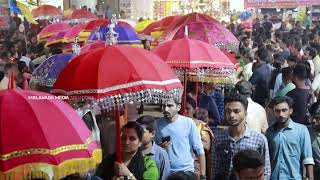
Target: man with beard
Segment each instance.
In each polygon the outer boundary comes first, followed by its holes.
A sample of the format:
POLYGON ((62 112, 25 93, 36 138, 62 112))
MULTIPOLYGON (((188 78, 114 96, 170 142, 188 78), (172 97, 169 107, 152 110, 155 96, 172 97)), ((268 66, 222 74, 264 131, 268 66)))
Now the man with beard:
POLYGON ((237 179, 233 171, 233 164, 232 162, 233 158, 239 151, 249 149, 254 150, 258 152, 263 156, 265 164, 264 171, 264 175, 265 179, 269 179, 271 173, 270 168, 270 161, 269 156, 268 145, 266 137, 262 134, 254 130, 247 127, 246 124, 245 118, 247 114, 248 101, 246 97, 240 94, 236 93, 232 93, 225 97, 225 119, 229 126, 227 129, 217 130, 214 135, 213 150, 213 175, 215 180, 222 180, 220 179, 232 180, 237 179))
POLYGON ((199 161, 200 167, 200 180, 206 180, 206 169, 205 165, 206 163, 204 150, 200 135, 196 126, 192 119, 178 114, 181 108, 181 98, 175 97, 170 99, 163 104, 163 111, 164 117, 157 120, 156 123, 157 131, 156 129, 155 142, 167 151, 170 161, 170 169, 171 173, 175 173, 183 171, 188 177, 192 178, 196 178, 195 174, 194 161, 193 155, 195 155, 199 161))
POLYGON ((293 102, 291 98, 284 96, 286 97, 278 97, 272 100, 271 104, 273 107, 274 114, 276 119, 276 123, 269 128, 266 133, 269 145, 270 152, 270 156, 272 171, 271 178, 272 180, 293 179, 303 179, 308 178, 309 180, 313 180, 313 168, 314 162, 312 154, 312 150, 309 132, 306 126, 296 123, 291 120, 290 116, 293 111, 293 102), (304 167, 306 170, 306 177, 303 177, 303 171, 304 167))
POLYGON ((159 174, 159 180, 166 180, 170 172, 170 163, 168 155, 166 151, 155 143, 154 143, 153 139, 155 135, 156 131, 156 124, 155 119, 151 116, 145 115, 147 116, 142 116, 136 120, 144 129, 144 133, 142 141, 142 151, 143 155, 150 156, 155 162, 157 166, 159 174))

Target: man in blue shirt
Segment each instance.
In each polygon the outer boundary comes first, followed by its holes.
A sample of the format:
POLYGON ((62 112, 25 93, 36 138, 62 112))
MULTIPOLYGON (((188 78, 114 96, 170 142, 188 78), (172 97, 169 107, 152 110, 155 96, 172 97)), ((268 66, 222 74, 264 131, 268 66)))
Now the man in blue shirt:
POLYGON ((268 143, 266 137, 261 133, 247 127, 245 119, 247 112, 248 101, 246 97, 240 94, 236 93, 232 93, 224 98, 225 104, 225 119, 229 126, 228 129, 218 130, 214 133, 213 152, 213 174, 214 180, 232 180, 236 179, 234 172, 232 171, 233 167, 232 158, 240 151, 249 149, 254 150, 260 153, 263 157, 265 162, 264 171, 264 176, 266 180, 268 180, 271 174, 269 154, 268 147, 268 143))
POLYGON ((169 158, 167 152, 153 141, 153 139, 155 135, 156 130, 156 126, 155 119, 151 116, 140 116, 142 117, 138 118, 136 122, 137 122, 144 127, 144 133, 142 141, 142 152, 143 154, 151 157, 155 162, 157 166, 159 173, 159 180, 166 180, 168 176, 170 173, 170 163, 169 158))
POLYGON ((169 100, 163 104, 163 111, 164 117, 157 120, 156 123, 157 127, 155 139, 156 143, 165 149, 166 149, 169 156, 171 168, 171 172, 177 172, 182 171, 187 172, 194 175, 195 170, 194 165, 194 160, 193 155, 195 154, 199 161, 200 167, 200 180, 206 179, 206 170, 205 163, 206 163, 204 150, 200 135, 196 126, 192 119, 178 114, 181 108, 181 99, 174 97, 169 100))
POLYGON ((272 169, 271 180, 294 179, 303 179, 303 169, 306 168, 306 176, 309 180, 313 180, 313 168, 314 162, 312 154, 312 150, 310 136, 307 128, 303 125, 293 122, 290 117, 293 111, 292 106, 293 106, 293 102, 291 98, 284 96, 286 97, 278 97, 272 100, 271 104, 272 104, 274 113, 276 118, 276 123, 267 130, 266 135, 268 140, 270 153, 271 167, 272 169))

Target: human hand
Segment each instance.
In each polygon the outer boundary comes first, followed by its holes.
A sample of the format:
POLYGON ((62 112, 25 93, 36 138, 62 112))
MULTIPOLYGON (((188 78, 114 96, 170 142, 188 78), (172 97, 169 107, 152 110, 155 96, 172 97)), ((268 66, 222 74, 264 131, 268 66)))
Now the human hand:
POLYGON ((165 141, 161 143, 160 146, 166 150, 168 150, 169 146, 171 146, 172 142, 171 144, 171 141, 165 141))
POLYGON ((124 163, 115 162, 114 166, 115 172, 118 176, 128 176, 132 173, 130 171, 124 163))

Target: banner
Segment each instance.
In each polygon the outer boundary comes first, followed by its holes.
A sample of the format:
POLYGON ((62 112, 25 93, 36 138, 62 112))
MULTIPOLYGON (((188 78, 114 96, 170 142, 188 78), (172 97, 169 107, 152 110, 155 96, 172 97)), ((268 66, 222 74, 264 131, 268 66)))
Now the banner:
POLYGON ((245 9, 246 8, 292 8, 300 6, 301 6, 320 5, 320 0, 244 0, 245 9))

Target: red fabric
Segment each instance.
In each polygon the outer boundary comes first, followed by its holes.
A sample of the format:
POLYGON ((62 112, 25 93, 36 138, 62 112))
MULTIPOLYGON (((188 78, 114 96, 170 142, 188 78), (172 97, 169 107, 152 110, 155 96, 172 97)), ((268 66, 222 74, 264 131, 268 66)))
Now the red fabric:
POLYGON ((73 39, 79 35, 80 31, 84 29, 85 25, 83 24, 77 24, 79 25, 74 26, 65 33, 63 37, 69 39, 73 39))
POLYGON ((74 10, 71 15, 68 19, 80 19, 84 18, 86 19, 97 18, 95 14, 91 12, 84 9, 76 9, 78 10, 74 10))
POLYGON ((182 67, 192 69, 203 67, 214 68, 235 68, 230 58, 225 55, 219 48, 215 48, 211 45, 201 41, 186 38, 175 40, 166 42, 153 49, 152 51, 163 59, 172 67, 182 67), (197 63, 193 63, 196 61, 207 61, 209 62, 197 63), (173 61, 176 62, 178 63, 173 63, 173 61))
MULTIPOLYGON (((50 94, 40 92, 23 90, 10 89, 0 91, 0 154, 6 154, 14 151, 18 151, 36 148, 55 149, 62 146, 78 144, 84 144, 91 134, 83 121, 74 110, 66 103, 61 100, 52 100, 44 99, 41 100, 29 99, 34 96, 38 97, 51 96, 50 94)), ((75 150, 71 152, 66 152, 55 156, 53 155, 28 155, 10 159, 4 161, 0 161, 0 171, 4 172, 17 166, 22 164, 43 162, 55 165, 72 158, 87 158, 91 156, 92 150, 96 149, 97 145, 94 143, 90 145, 89 150, 75 150)))
MULTIPOLYGON (((166 63, 156 55, 151 52, 138 48, 126 46, 114 45, 116 46, 108 46, 105 48, 98 49, 78 56, 69 63, 61 73, 54 84, 53 89, 61 89, 66 91, 83 90, 92 90, 103 89, 135 82, 143 80, 154 81, 162 81, 174 79, 178 79, 166 63)), ((108 96, 133 92, 136 92, 147 89, 159 89, 167 91, 176 88, 182 88, 180 81, 166 85, 158 85, 142 83, 131 87, 123 87, 117 90, 113 90, 105 93, 81 93, 80 96, 89 96, 97 98, 102 98, 108 96)))
POLYGON ((49 5, 43 5, 39 6, 31 11, 32 16, 35 18, 43 16, 61 16, 63 15, 61 11, 57 8, 53 6, 49 5))
POLYGON ((67 30, 68 29, 72 27, 69 24, 65 23, 61 22, 63 23, 59 23, 51 24, 42 29, 40 33, 37 35, 41 37, 44 36, 51 36, 55 34, 56 33, 67 30))
POLYGON ((236 65, 237 68, 240 67, 240 66, 237 60, 234 56, 234 55, 230 53, 227 51, 223 51, 224 54, 229 58, 232 63, 236 65))
POLYGON ((160 31, 165 31, 166 29, 167 28, 176 20, 181 16, 169 16, 167 17, 166 17, 159 21, 152 23, 148 26, 142 31, 142 34, 151 35, 151 32, 160 31))
POLYGON ((99 40, 93 43, 91 43, 84 45, 81 49, 80 54, 83 54, 99 48, 103 48, 106 47, 106 42, 99 40))
POLYGON ((107 19, 95 19, 93 20, 92 20, 85 24, 84 29, 86 31, 92 31, 96 29, 98 27, 102 25, 106 25, 111 23, 111 21, 107 19))

